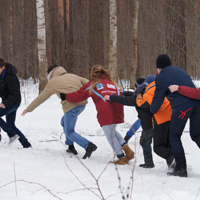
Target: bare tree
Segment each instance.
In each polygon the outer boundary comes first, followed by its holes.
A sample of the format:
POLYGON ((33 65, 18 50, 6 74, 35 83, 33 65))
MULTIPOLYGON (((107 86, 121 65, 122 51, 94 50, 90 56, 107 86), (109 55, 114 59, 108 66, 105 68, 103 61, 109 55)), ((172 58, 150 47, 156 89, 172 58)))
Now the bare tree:
POLYGON ((47 66, 46 49, 46 42, 45 27, 44 4, 44 0, 40 0, 42 1, 36 1, 37 11, 37 31, 38 35, 37 40, 38 44, 38 48, 39 66, 39 81, 40 79, 39 88, 39 93, 43 90, 46 84, 47 80, 46 74, 47 66))
POLYGON ((104 44, 103 46, 104 41, 103 32, 103 1, 101 0, 89 0, 89 63, 90 67, 95 64, 96 64, 104 65, 104 54, 103 49, 104 51, 104 44))
POLYGON ((118 77, 117 60, 117 15, 116 10, 117 4, 116 0, 110 0, 110 34, 109 51, 109 68, 108 68, 113 79, 116 83, 118 81, 118 77))
POLYGON ((132 66, 130 72, 131 70, 130 77, 130 84, 133 88, 134 84, 135 80, 136 80, 136 76, 138 61, 138 20, 139 4, 139 0, 135 0, 134 3, 133 17, 133 21, 132 42, 133 47, 132 52, 132 66))

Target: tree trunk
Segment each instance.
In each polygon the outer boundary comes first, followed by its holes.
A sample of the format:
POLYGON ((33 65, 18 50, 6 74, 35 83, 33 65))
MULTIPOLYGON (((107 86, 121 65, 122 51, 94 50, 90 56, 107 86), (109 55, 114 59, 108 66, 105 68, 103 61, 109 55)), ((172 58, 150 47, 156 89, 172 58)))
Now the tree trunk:
POLYGON ((110 35, 109 52, 109 68, 108 68, 111 75, 111 76, 115 82, 118 82, 118 76, 117 59, 117 15, 116 10, 117 4, 116 0, 110 0, 110 35))
POLYGON ((133 87, 136 79, 136 75, 138 63, 138 20, 139 4, 139 0, 135 0, 134 3, 133 17, 133 21, 132 42, 133 47, 132 50, 132 66, 130 76, 130 86, 133 87))
POLYGON ((45 28, 45 24, 44 7, 44 0, 40 0, 42 1, 36 1, 37 11, 37 29, 38 33, 37 37, 38 45, 38 49, 39 67, 39 93, 43 90, 46 85, 47 81, 46 73, 47 67, 46 50, 46 45, 45 28))
POLYGON ((103 31, 103 4, 102 0, 89 0, 89 57, 90 55, 89 60, 90 67, 93 65, 97 64, 104 65, 104 47, 103 42, 104 44, 103 31))
POLYGON ((186 72, 187 71, 186 64, 186 47, 185 18, 185 1, 169 0, 167 0, 166 7, 166 12, 167 20, 166 18, 167 24, 166 28, 167 42, 167 52, 170 56, 172 61, 172 65, 183 68, 186 72))

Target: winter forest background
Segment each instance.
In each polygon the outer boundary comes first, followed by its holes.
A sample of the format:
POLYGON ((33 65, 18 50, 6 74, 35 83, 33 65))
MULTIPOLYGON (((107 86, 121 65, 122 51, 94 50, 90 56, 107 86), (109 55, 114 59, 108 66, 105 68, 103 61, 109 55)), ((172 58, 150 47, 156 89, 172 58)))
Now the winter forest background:
MULTIPOLYGON (((69 200, 94 200, 98 199, 107 200, 135 199, 146 200, 200 200, 199 168, 200 164, 199 149, 191 140, 189 134, 189 124, 185 128, 182 139, 188 166, 188 178, 172 177, 167 177, 167 167, 165 161, 154 153, 155 168, 149 170, 141 169, 138 165, 143 163, 143 155, 139 141, 141 129, 133 137, 129 144, 135 153, 135 159, 125 166, 117 166, 108 164, 113 157, 113 152, 106 139, 97 121, 95 106, 90 98, 85 110, 80 116, 76 126, 77 132, 96 144, 98 148, 90 159, 85 160, 81 159, 86 151, 76 145, 79 153, 77 157, 66 153, 60 120, 63 114, 59 99, 54 95, 33 112, 24 117, 19 116, 27 106, 44 88, 47 82, 46 69, 50 64, 57 64, 63 66, 68 72, 89 78, 90 67, 94 64, 100 64, 110 71, 113 79, 118 81, 123 87, 128 81, 132 87, 137 77, 145 77, 156 72, 156 59, 159 54, 167 53, 171 57, 173 65, 183 68, 194 79, 199 79, 200 75, 200 0, 0 0, 0 57, 16 66, 21 85, 22 101, 17 114, 16 124, 28 138, 33 148, 25 149, 17 142, 12 146, 7 146, 7 134, 2 132, 2 140, 0 144, 0 200, 52 200, 56 199, 69 200)), ((134 107, 125 107, 125 123, 118 125, 117 130, 124 136, 132 124, 138 117, 134 107)), ((199 87, 200 81, 194 81, 199 87)))
POLYGON ((40 91, 45 87, 46 81, 46 67, 52 64, 57 64, 63 66, 67 71, 84 77, 89 78, 89 69, 94 64, 100 64, 111 71, 112 77, 116 80, 129 79, 132 87, 136 78, 145 77, 156 72, 155 67, 155 62, 158 55, 166 52, 171 57, 173 65, 183 68, 188 74, 194 78, 199 78, 200 72, 200 0, 43 0, 0 0, 0 57, 16 66, 19 71, 18 76, 24 80, 31 77, 36 81, 39 77, 40 83, 40 91))

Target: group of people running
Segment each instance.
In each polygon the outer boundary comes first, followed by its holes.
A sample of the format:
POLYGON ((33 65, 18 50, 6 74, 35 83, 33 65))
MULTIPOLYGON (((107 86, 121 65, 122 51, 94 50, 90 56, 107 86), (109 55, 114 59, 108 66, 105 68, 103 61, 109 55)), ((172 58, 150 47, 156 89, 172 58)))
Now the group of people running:
MULTIPOLYGON (((65 144, 68 146, 67 152, 77 155, 78 153, 73 143, 75 143, 84 148, 85 152, 83 159, 89 158, 97 148, 95 144, 79 134, 75 131, 75 125, 79 114, 84 110, 87 103, 87 99, 91 97, 96 107, 98 121, 103 130, 110 145, 118 158, 109 162, 120 165, 127 165, 134 157, 134 153, 128 144, 131 137, 141 125, 142 131, 140 141, 143 151, 144 159, 144 163, 138 166, 145 168, 151 168, 155 167, 152 156, 151 144, 153 140, 153 150, 157 155, 166 160, 169 170, 168 175, 184 177, 187 177, 187 169, 186 160, 183 147, 181 141, 181 136, 188 119, 190 119, 190 135, 193 141, 200 147, 200 125, 199 121, 200 117, 199 113, 200 111, 200 97, 199 93, 188 74, 182 69, 171 65, 171 61, 168 55, 163 54, 158 56, 156 61, 157 75, 151 75, 145 78, 136 79, 134 92, 128 91, 121 91, 119 85, 112 80, 110 73, 99 65, 92 66, 90 76, 90 81, 74 74, 67 73, 63 67, 56 65, 49 66, 47 70, 48 76, 48 82, 45 88, 36 99, 34 99, 22 113, 23 117, 27 112, 31 112, 50 97, 51 95, 55 94, 60 98, 64 114, 61 121, 66 138, 65 144), (124 122, 124 110, 123 105, 134 106, 138 114, 138 119, 129 130, 124 138, 121 135, 116 129, 117 124, 124 122)), ((1 78, 6 67, 1 71, 2 67, 0 62, 0 70, 1 78)), ((0 113, 5 109, 1 105, 0 113)), ((12 142, 15 138, 11 135, 12 142)))

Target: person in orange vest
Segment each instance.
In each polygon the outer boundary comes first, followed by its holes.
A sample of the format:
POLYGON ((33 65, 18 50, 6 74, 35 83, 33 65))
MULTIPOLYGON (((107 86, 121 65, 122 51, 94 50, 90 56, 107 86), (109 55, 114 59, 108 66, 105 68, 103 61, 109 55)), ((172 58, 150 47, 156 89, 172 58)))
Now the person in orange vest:
MULTIPOLYGON (((166 160, 168 166, 170 170, 175 168, 176 163, 173 154, 172 149, 169 138, 170 123, 172 112, 171 104, 170 103, 166 97, 165 98, 163 102, 163 103, 157 113, 153 114, 152 122, 154 128, 153 133, 154 131, 153 140, 153 148, 155 153, 159 156, 166 160)), ((146 87, 146 89, 143 94, 139 94, 137 97, 137 104, 139 107, 144 106, 145 103, 148 108, 151 104, 154 96, 154 93, 156 89, 155 81, 154 81, 151 82, 147 79, 152 79, 151 75, 146 78, 146 82, 147 82, 151 83, 146 87)), ((154 80, 156 79, 154 75, 154 80)))
MULTIPOLYGON (((169 139, 169 130, 171 117, 172 113, 172 109, 169 101, 168 101, 166 97, 160 109, 156 114, 152 115, 153 134, 153 148, 155 153, 159 156, 165 159, 170 170, 175 168, 176 163, 173 154, 171 146, 169 139)), ((144 111, 146 109, 150 109, 150 106, 153 99, 155 88, 156 90, 155 83, 155 77, 154 75, 150 75, 145 79, 145 83, 142 85, 140 85, 140 93, 135 97, 136 99, 136 106, 142 110, 144 111)), ((130 100, 127 99, 133 99, 133 97, 124 97, 128 100, 124 101, 122 99, 123 97, 120 97, 115 95, 111 95, 109 98, 105 96, 105 100, 106 99, 120 103, 120 102, 124 104, 125 102, 129 102, 129 103, 125 105, 130 105, 130 100)), ((141 137, 141 139, 147 137, 148 133, 144 131, 141 137)), ((144 121, 144 115, 140 115, 141 119, 141 121, 144 121)))

